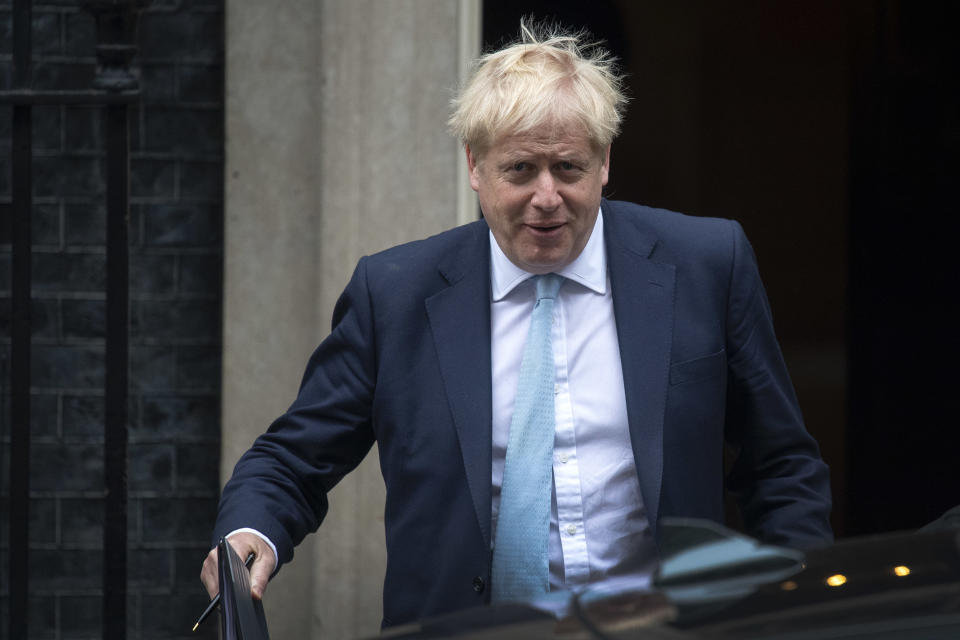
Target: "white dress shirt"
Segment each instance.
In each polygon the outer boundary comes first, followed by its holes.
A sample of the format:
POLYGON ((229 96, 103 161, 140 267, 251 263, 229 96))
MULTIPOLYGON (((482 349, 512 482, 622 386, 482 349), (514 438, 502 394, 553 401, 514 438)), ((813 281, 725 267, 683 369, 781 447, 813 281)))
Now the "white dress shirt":
MULTIPOLYGON (((601 213, 585 248, 577 258, 558 273, 566 278, 554 306, 552 340, 556 373, 555 396, 556 431, 554 448, 552 508, 549 547, 551 589, 570 588, 626 573, 652 574, 656 560, 655 548, 640 490, 629 432, 618 339, 606 261, 601 213)), ((491 233, 491 341, 493 406, 492 515, 495 532, 505 457, 521 362, 536 294, 529 274, 512 263, 502 251, 491 233)))

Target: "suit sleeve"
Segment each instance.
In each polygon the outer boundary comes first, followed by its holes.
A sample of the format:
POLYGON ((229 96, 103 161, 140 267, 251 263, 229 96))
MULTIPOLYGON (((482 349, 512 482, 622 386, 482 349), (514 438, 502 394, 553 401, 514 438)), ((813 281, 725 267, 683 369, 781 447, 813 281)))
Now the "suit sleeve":
POLYGON ((829 543, 833 536, 829 520, 831 503, 828 468, 820 456, 817 444, 805 429, 801 412, 774 331, 771 311, 759 274, 754 254, 739 223, 731 222, 733 244, 727 316, 728 379, 726 437, 737 455, 727 478, 727 487, 737 497, 748 534, 767 542, 800 548, 829 543))
POLYGON ((371 410, 376 368, 372 305, 367 284, 366 261, 361 259, 350 282, 336 304, 331 333, 318 347, 309 360, 297 398, 285 414, 278 418, 239 460, 222 494, 214 534, 214 541, 232 530, 248 527, 263 533, 276 545, 280 563, 291 561, 294 548, 307 534, 316 530, 326 514, 328 506, 327 493, 344 475, 356 467, 372 446, 374 439, 371 423, 371 410))

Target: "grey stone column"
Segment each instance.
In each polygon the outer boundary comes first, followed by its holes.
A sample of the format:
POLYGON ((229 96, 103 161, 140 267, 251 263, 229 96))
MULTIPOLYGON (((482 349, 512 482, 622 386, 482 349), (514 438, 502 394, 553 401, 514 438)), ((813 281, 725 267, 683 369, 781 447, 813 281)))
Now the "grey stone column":
MULTIPOLYGON (((476 205, 467 189, 461 149, 444 130, 449 98, 479 46, 479 0, 287 0, 281 3, 227 0, 226 173, 223 393, 221 475, 225 481, 242 452, 294 398, 307 357, 328 331, 332 307, 361 255, 434 233, 475 217, 476 205)), ((379 628, 384 567, 383 488, 375 451, 330 494, 331 512, 317 535, 309 537, 268 588, 265 603, 272 636, 280 638, 344 638, 375 634, 379 628)))

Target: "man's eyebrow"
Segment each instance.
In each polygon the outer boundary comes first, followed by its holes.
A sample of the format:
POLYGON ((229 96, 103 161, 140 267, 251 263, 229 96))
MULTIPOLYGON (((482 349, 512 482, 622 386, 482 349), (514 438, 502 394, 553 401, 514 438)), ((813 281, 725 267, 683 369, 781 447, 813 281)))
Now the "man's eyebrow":
POLYGON ((569 154, 560 154, 557 158, 556 162, 568 162, 580 167, 589 167, 593 165, 594 159, 591 155, 587 154, 571 153, 569 154))
POLYGON ((532 154, 520 153, 507 155, 503 158, 502 162, 498 163, 498 167, 504 168, 509 167, 519 162, 530 163, 532 162, 532 154))

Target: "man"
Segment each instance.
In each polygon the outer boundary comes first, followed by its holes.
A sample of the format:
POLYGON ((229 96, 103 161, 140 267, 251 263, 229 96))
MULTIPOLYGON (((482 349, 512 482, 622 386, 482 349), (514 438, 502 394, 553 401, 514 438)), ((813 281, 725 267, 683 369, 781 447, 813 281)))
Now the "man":
MULTIPOLYGON (((384 626, 490 602, 522 598, 628 573, 650 574, 657 563, 658 522, 664 515, 723 519, 723 446, 726 441, 740 451, 726 483, 740 501, 747 533, 765 541, 802 548, 830 541, 828 471, 805 429, 772 328, 770 313, 751 249, 738 224, 726 220, 695 218, 601 198, 610 167, 610 145, 618 130, 625 100, 608 56, 568 35, 539 35, 523 28, 523 41, 483 57, 457 101, 450 125, 463 144, 484 220, 361 259, 334 312, 332 331, 312 355, 297 400, 241 458, 222 497, 214 538, 227 534, 240 556, 257 555, 250 573, 254 595, 261 597, 268 578, 327 513, 327 492, 377 443, 387 492, 385 518, 388 559, 384 590, 384 626)), ((209 554, 200 575, 211 595, 217 591, 215 551, 209 554)))

